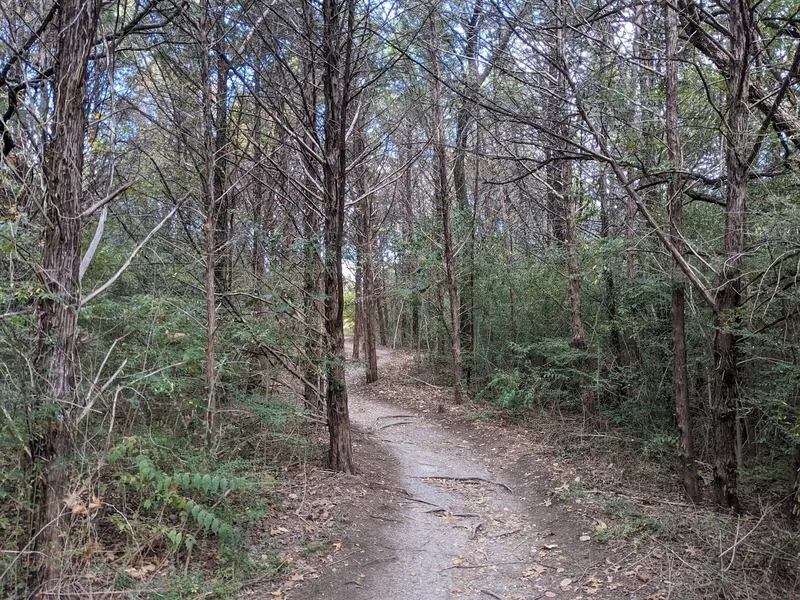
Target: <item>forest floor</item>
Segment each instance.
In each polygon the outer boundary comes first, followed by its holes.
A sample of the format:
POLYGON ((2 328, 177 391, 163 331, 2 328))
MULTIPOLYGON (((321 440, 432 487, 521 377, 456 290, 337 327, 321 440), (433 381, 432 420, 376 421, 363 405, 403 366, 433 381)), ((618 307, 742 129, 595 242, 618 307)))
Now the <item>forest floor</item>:
POLYGON ((763 551, 749 544, 771 531, 756 517, 737 520, 687 506, 650 480, 660 478, 643 463, 638 467, 614 466, 615 449, 593 447, 592 457, 580 453, 584 435, 573 418, 520 426, 480 410, 480 406, 454 407, 449 388, 432 384, 416 369, 413 352, 379 349, 379 381, 366 386, 361 366, 353 362, 347 372, 357 476, 338 475, 309 465, 288 484, 281 514, 268 525, 271 546, 281 549, 280 564, 286 576, 250 589, 244 597, 310 600, 422 600, 452 598, 492 598, 504 600, 589 599, 672 600, 682 598, 798 598, 796 583, 765 572, 759 559, 747 571, 747 557, 763 551), (577 436, 574 452, 564 450, 564 433, 577 436))

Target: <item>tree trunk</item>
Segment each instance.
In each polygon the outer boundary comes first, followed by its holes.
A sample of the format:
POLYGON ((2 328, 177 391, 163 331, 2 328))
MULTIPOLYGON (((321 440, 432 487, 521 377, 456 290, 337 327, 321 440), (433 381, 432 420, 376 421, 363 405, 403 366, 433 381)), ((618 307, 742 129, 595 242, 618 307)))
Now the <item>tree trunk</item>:
MULTIPOLYGON (((363 334, 364 358, 367 364, 366 373, 366 383, 372 383, 378 380, 377 354, 375 337, 376 299, 374 264, 374 253, 375 245, 373 225, 373 195, 369 193, 367 184, 368 170, 365 164, 361 161, 354 170, 355 180, 352 185, 360 199, 357 221, 358 237, 357 242, 359 261, 358 266, 361 270, 361 294, 359 298, 360 305, 361 333, 363 334)), ((359 111, 358 121, 355 129, 352 153, 354 157, 363 157, 366 146, 366 130, 363 111, 359 111)))
POLYGON ((364 247, 364 259, 363 287, 364 291, 363 308, 364 357, 367 362, 366 383, 377 382, 378 376, 376 342, 374 329, 376 313, 376 303, 375 282, 373 264, 374 244, 372 228, 372 196, 367 193, 364 197, 363 217, 364 247))
MULTIPOLYGON (((610 327, 610 344, 614 357, 614 362, 618 367, 622 362, 622 344, 618 320, 614 273, 612 268, 606 267, 604 271, 604 278, 606 290, 604 302, 610 327)), ((608 195, 607 168, 603 166, 598 181, 598 195, 600 206, 600 237, 607 241, 610 237, 610 218, 608 208, 608 195)))
MULTIPOLYGON (((252 183, 254 214, 252 259, 253 289, 256 294, 261 290, 261 283, 265 270, 266 251, 264 233, 268 230, 264 227, 267 217, 267 207, 264 201, 264 187, 263 182, 264 170, 262 166, 264 155, 262 144, 263 140, 263 107, 257 99, 254 103, 253 134, 254 141, 252 183)), ((253 94, 257 97, 262 93, 262 82, 259 69, 255 69, 254 74, 253 94)))
MULTIPOLYGON (((553 115, 558 134, 556 182, 561 204, 564 210, 564 240, 567 259, 567 272, 569 279, 570 323, 570 346, 581 351, 586 349, 586 334, 582 310, 582 295, 581 254, 577 228, 578 216, 578 200, 573 187, 573 173, 572 162, 566 155, 570 147, 569 143, 572 133, 567 96, 568 87, 566 78, 565 41, 567 29, 565 23, 566 18, 563 3, 559 0, 556 4, 556 19, 558 23, 552 58, 558 76, 556 85, 557 89, 553 115)), ((582 381, 582 401, 586 412, 591 415, 594 413, 594 396, 582 381)), ((589 365, 581 364, 582 370, 586 370, 589 365)))
MULTIPOLYGON (((230 243, 231 194, 228 182, 228 163, 226 156, 228 149, 228 105, 227 101, 228 71, 225 42, 225 3, 218 0, 215 13, 214 40, 209 46, 213 51, 216 58, 216 77, 215 112, 213 116, 214 179, 215 205, 213 228, 216 255, 214 268, 215 288, 219 294, 224 294, 230 290, 232 269, 232 247, 230 243)), ((208 15, 210 20, 213 15, 208 15)))
MULTIPOLYGON (((319 277, 320 257, 317 251, 317 236, 319 228, 319 220, 313 197, 309 194, 305 199, 303 258, 303 308, 305 328, 304 349, 304 402, 308 410, 313 414, 320 414, 323 408, 321 394, 321 378, 319 364, 321 356, 320 331, 321 322, 319 304, 316 298, 319 293, 319 277)), ((305 183, 311 186, 311 181, 305 183)))
POLYGON ((749 70, 752 25, 749 5, 743 0, 736 0, 730 3, 729 17, 731 69, 726 80, 728 105, 725 161, 727 177, 726 200, 726 214, 723 241, 723 260, 718 284, 716 326, 713 345, 715 371, 712 410, 715 455, 713 466, 716 500, 720 506, 738 513, 740 508, 737 490, 738 468, 735 455, 736 441, 736 421, 740 373, 738 364, 737 347, 738 310, 742 297, 742 266, 746 237, 746 201, 748 168, 747 141, 749 70))
POLYGON ((373 288, 374 290, 375 315, 377 319, 379 340, 382 346, 388 346, 388 312, 386 304, 386 296, 385 281, 382 271, 382 264, 380 247, 373 243, 372 252, 372 269, 374 284, 373 288), (378 254, 378 261, 375 260, 375 250, 377 246, 378 254))
MULTIPOLYGON (((434 78, 433 118, 434 134, 434 151, 436 159, 435 194, 443 228, 444 257, 450 313, 450 329, 453 376, 454 402, 458 404, 462 403, 460 320, 458 294, 456 279, 452 227, 452 209, 447 176, 448 169, 446 151, 446 142, 443 105, 443 85, 440 75, 440 57, 434 49, 431 56, 434 78)), ((441 35, 437 18, 432 18, 432 26, 435 46, 439 45, 441 35)))
MULTIPOLYGON (((680 450, 683 484, 686 495, 692 502, 699 502, 700 496, 692 435, 692 422, 689 403, 687 357, 685 334, 685 286, 680 266, 673 260, 671 317, 673 356, 673 382, 677 421, 680 437, 680 450)), ((678 106, 678 15, 667 1, 664 6, 666 55, 666 121, 665 125, 668 159, 677 172, 683 169, 682 149, 679 135, 678 106)), ((671 176, 668 187, 668 206, 671 240, 679 254, 686 252, 683 237, 683 204, 684 178, 678 174, 671 176)))
MULTIPOLYGON (((364 317, 364 311, 363 306, 364 302, 363 267, 364 258, 363 239, 363 234, 361 230, 361 224, 357 222, 356 247, 356 267, 354 279, 354 290, 355 312, 352 357, 354 359, 359 359, 362 334, 362 329, 364 317)), ((355 221, 360 222, 362 219, 360 212, 355 221)))
POLYGON ((201 28, 203 39, 200 47, 203 115, 203 137, 205 216, 204 232, 205 236, 205 284, 206 306, 206 384, 207 401, 206 422, 208 445, 213 447, 215 436, 216 392, 215 364, 216 360, 216 298, 217 286, 220 282, 217 261, 217 237, 216 232, 217 214, 218 172, 216 161, 214 130, 213 95, 211 87, 211 65, 210 52, 212 45, 210 38, 212 28, 210 22, 212 17, 210 2, 204 6, 203 22, 201 28))
POLYGON ((325 257, 324 270, 326 299, 325 304, 326 356, 325 360, 327 383, 326 399, 330 439, 329 460, 331 469, 348 473, 354 472, 344 359, 342 254, 347 164, 346 142, 349 89, 351 76, 354 17, 354 0, 323 0, 322 9, 324 30, 322 44, 324 63, 323 78, 324 108, 324 136, 323 185, 325 221, 324 236, 325 257))
POLYGON ((32 442, 31 453, 34 470, 35 509, 34 568, 31 572, 32 596, 45 592, 52 579, 60 574, 65 499, 68 495, 70 483, 69 472, 73 446, 71 438, 75 413, 78 308, 80 303, 79 277, 82 226, 81 213, 85 133, 87 120, 85 108, 89 54, 94 45, 101 5, 100 0, 63 0, 60 4, 54 75, 55 89, 52 136, 45 148, 44 172, 46 184, 44 209, 45 215, 42 285, 48 294, 37 301, 37 365, 43 379, 38 401, 41 406, 53 405, 56 409, 46 421, 32 426, 41 435, 32 442))

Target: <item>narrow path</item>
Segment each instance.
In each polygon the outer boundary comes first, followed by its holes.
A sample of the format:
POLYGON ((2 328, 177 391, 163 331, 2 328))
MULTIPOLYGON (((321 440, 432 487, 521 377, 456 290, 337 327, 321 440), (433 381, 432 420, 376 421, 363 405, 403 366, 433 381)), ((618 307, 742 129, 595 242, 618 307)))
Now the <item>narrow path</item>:
POLYGON ((349 386, 351 414, 357 445, 362 451, 357 460, 367 481, 383 480, 375 486, 393 493, 373 502, 367 497, 354 500, 356 510, 350 512, 354 530, 349 540, 354 551, 297 597, 357 600, 423 600, 472 596, 508 600, 530 600, 542 598, 629 598, 606 572, 605 547, 593 541, 583 519, 550 504, 539 464, 524 465, 528 472, 508 468, 514 461, 493 451, 492 442, 468 427, 452 427, 437 419, 434 413, 425 414, 384 398, 402 399, 403 394, 431 394, 423 385, 409 385, 410 355, 383 350, 379 354, 382 382, 366 386, 361 370, 351 369, 349 386))

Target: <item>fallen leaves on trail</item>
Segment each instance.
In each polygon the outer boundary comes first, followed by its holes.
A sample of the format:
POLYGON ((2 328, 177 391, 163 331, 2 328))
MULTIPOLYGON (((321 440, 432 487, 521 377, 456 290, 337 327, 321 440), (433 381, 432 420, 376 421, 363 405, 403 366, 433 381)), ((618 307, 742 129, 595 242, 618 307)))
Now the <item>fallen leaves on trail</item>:
POLYGON ((547 571, 547 567, 539 564, 534 564, 525 571, 523 573, 521 577, 523 579, 538 579, 547 571))

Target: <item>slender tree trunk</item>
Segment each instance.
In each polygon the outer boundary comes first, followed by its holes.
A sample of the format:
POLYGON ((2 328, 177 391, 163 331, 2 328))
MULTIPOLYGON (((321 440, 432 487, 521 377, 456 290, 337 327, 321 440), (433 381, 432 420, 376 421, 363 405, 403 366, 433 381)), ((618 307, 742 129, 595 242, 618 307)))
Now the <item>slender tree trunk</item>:
POLYGON ((216 60, 216 77, 215 110, 213 116, 214 179, 215 211, 213 226, 216 258, 214 269, 215 287, 219 294, 224 294, 230 290, 232 269, 232 247, 230 243, 231 194, 228 179, 228 161, 226 157, 228 150, 228 105, 227 100, 228 88, 228 66, 226 54, 225 31, 225 3, 218 0, 215 10, 214 41, 208 46, 213 49, 216 60))
MULTIPOLYGON (((580 350, 586 350, 586 334, 582 309, 582 283, 580 246, 578 238, 578 198, 574 191, 572 161, 566 156, 572 131, 568 108, 565 52, 566 36, 566 18, 563 3, 559 0, 556 5, 556 17, 558 24, 552 59, 558 75, 555 119, 557 124, 558 138, 558 189, 561 195, 561 202, 565 212, 564 221, 565 225, 564 240, 567 259, 567 272, 569 279, 570 323, 571 347, 580 350)), ((594 396, 583 383, 582 399, 585 411, 590 415, 594 413, 594 396)), ((583 370, 587 369, 589 365, 583 364, 583 370)))
POLYGON ((723 241, 723 260, 718 284, 716 326, 713 345, 715 372, 712 410, 715 455, 713 466, 716 500, 720 506, 738 513, 740 509, 737 489, 738 469, 736 462, 736 420, 740 374, 737 351, 738 335, 736 331, 738 324, 737 310, 742 301, 742 266, 746 237, 746 203, 748 164, 747 124, 748 120, 747 91, 749 87, 749 74, 752 24, 750 8, 745 0, 734 0, 729 7, 731 68, 727 78, 728 111, 725 160, 727 177, 726 200, 726 214, 723 241))
POLYGON ((506 187, 504 190, 503 200, 501 204, 501 215, 505 240, 506 260, 508 268, 508 275, 509 279, 508 286, 511 325, 512 331, 512 341, 517 344, 519 337, 519 330, 517 308, 517 298, 513 278, 510 276, 513 271, 512 267, 514 260, 514 240, 511 227, 508 216, 507 206, 511 203, 509 192, 506 187))
POLYGON ((213 126, 214 122, 213 95, 211 84, 211 64, 210 51, 212 47, 211 37, 211 3, 206 1, 201 28, 204 38, 200 49, 201 57, 202 106, 204 174, 205 216, 204 232, 205 236, 205 283, 206 305, 206 387, 207 401, 206 422, 208 446, 213 446, 215 438, 216 392, 216 302, 217 285, 220 281, 217 266, 217 237, 216 232, 217 216, 217 187, 218 177, 213 126))
POLYGON ((356 246, 356 267, 354 280, 355 312, 352 357, 354 359, 359 359, 364 317, 364 297, 363 264, 364 260, 363 237, 361 230, 361 226, 362 218, 359 212, 356 218, 357 223, 356 246))
MULTIPOLYGON (((413 205, 413 184, 411 167, 407 167, 403 176, 404 186, 403 184, 404 193, 403 197, 404 213, 406 224, 406 241, 412 249, 405 257, 408 262, 409 281, 412 285, 410 305, 411 312, 410 325, 410 343, 418 349, 420 337, 420 318, 421 294, 418 289, 417 278, 416 236, 413 205)), ((412 154, 411 146, 412 142, 411 131, 407 133, 404 156, 406 164, 410 161, 412 154)))
MULTIPOLYGON (((618 320, 614 273, 611 268, 605 268, 604 277, 606 290, 605 305, 610 327, 610 344, 616 365, 622 364, 622 344, 618 320)), ((600 204, 600 236, 605 240, 610 239, 610 218, 608 210, 608 195, 607 168, 603 167, 598 180, 598 196, 600 204)))
MULTIPOLYGON (((373 223, 373 196, 368 191, 367 179, 369 171, 363 162, 354 169, 355 180, 352 185, 361 199, 357 217, 359 266, 362 271, 360 306, 361 329, 363 334, 364 358, 367 364, 366 373, 366 383, 374 383, 378 378, 377 353, 375 335, 376 309, 377 303, 374 268, 374 254, 375 245, 373 223)), ((357 157, 363 157, 366 148, 364 112, 360 110, 358 120, 355 130, 352 154, 357 157)))
MULTIPOLYGON (((672 300, 671 313, 673 355, 673 377, 677 422, 680 435, 680 450, 683 484, 686 495, 691 501, 697 503, 700 499, 692 434, 692 422, 689 403, 687 355, 685 336, 685 287, 683 275, 677 262, 673 260, 672 300)), ((666 54, 666 121, 665 126, 668 158, 672 166, 679 171, 683 169, 682 149, 679 135, 678 106, 678 15, 668 2, 664 3, 666 54)), ((670 179, 668 187, 668 209, 670 220, 670 238, 678 253, 686 252, 683 237, 683 204, 684 178, 677 173, 670 179)))
POLYGON ((476 0, 470 17, 463 25, 466 35, 464 55, 465 69, 463 75, 465 79, 464 93, 459 103, 456 116, 456 133, 453 166, 453 180, 456 204, 463 217, 469 224, 462 268, 466 273, 459 296, 461 357, 464 385, 469 390, 472 373, 475 341, 474 314, 474 268, 475 220, 471 217, 476 209, 477 195, 473 196, 473 207, 470 206, 467 188, 467 152, 471 127, 475 121, 473 113, 476 109, 474 97, 478 74, 477 64, 478 41, 483 15, 483 0, 476 0))
POLYGON ((53 416, 31 427, 41 434, 31 443, 35 497, 34 568, 31 572, 31 594, 37 598, 60 572, 63 543, 65 499, 69 491, 75 408, 78 309, 80 304, 79 269, 81 254, 84 142, 87 121, 85 107, 88 73, 87 63, 97 32, 101 4, 100 0, 64 0, 60 3, 54 75, 55 89, 52 135, 45 148, 44 172, 46 185, 44 206, 45 214, 42 284, 48 294, 37 301, 37 365, 43 379, 38 401, 41 407, 54 406, 56 411, 40 411, 53 416))
POLYGON ((381 259, 382 254, 379 246, 373 243, 372 252, 372 266, 374 285, 374 296, 375 314, 378 326, 378 337, 382 346, 388 346, 388 313, 386 299, 387 297, 381 259), (377 255, 374 251, 378 249, 377 255))
MULTIPOLYGON (((257 99, 254 103, 253 134, 254 141, 252 183, 254 214, 252 261, 253 289, 257 294, 261 288, 261 280, 264 276, 266 253, 264 235, 266 230, 264 226, 267 216, 267 207, 264 198, 264 187, 263 182, 264 170, 261 163, 264 159, 263 146, 263 109, 261 104, 257 99)), ((254 73, 254 95, 259 97, 262 92, 261 85, 260 69, 256 69, 254 73)))
MULTIPOLYGON (((450 329, 453 376, 454 401, 457 405, 462 402, 460 321, 458 293, 457 289, 452 227, 452 209, 447 177, 448 169, 446 151, 446 142, 443 105, 443 86, 440 75, 440 56, 434 50, 431 55, 434 77, 433 117, 434 135, 434 151, 436 159, 435 193, 443 228, 444 257, 450 312, 450 329)), ((438 46, 441 36, 437 22, 432 25, 435 37, 434 45, 438 46)))
POLYGON ((364 244, 364 278, 363 282, 364 296, 363 302, 364 332, 364 357, 367 362, 366 379, 367 383, 375 382, 378 378, 377 353, 374 326, 376 318, 376 295, 373 263, 374 244, 372 225, 372 196, 367 193, 364 197, 363 220, 364 244))
MULTIPOLYGON (((303 258, 303 307, 305 326, 305 332, 304 351, 305 355, 304 382, 304 402, 308 410, 313 414, 320 414, 322 410, 320 363, 321 344, 319 340, 321 323, 319 304, 316 298, 319 294, 319 281, 320 257, 317 248, 317 237, 320 223, 313 197, 309 193, 305 199, 303 258)), ((306 182, 309 186, 312 182, 306 182)))
POLYGON ((354 473, 344 358, 342 253, 347 164, 346 142, 349 89, 351 75, 354 17, 354 0, 322 0, 323 30, 322 45, 323 54, 324 134, 323 189, 325 204, 325 226, 324 231, 325 259, 324 266, 326 299, 325 306, 327 401, 328 426, 330 435, 329 462, 332 469, 349 473, 354 473))

